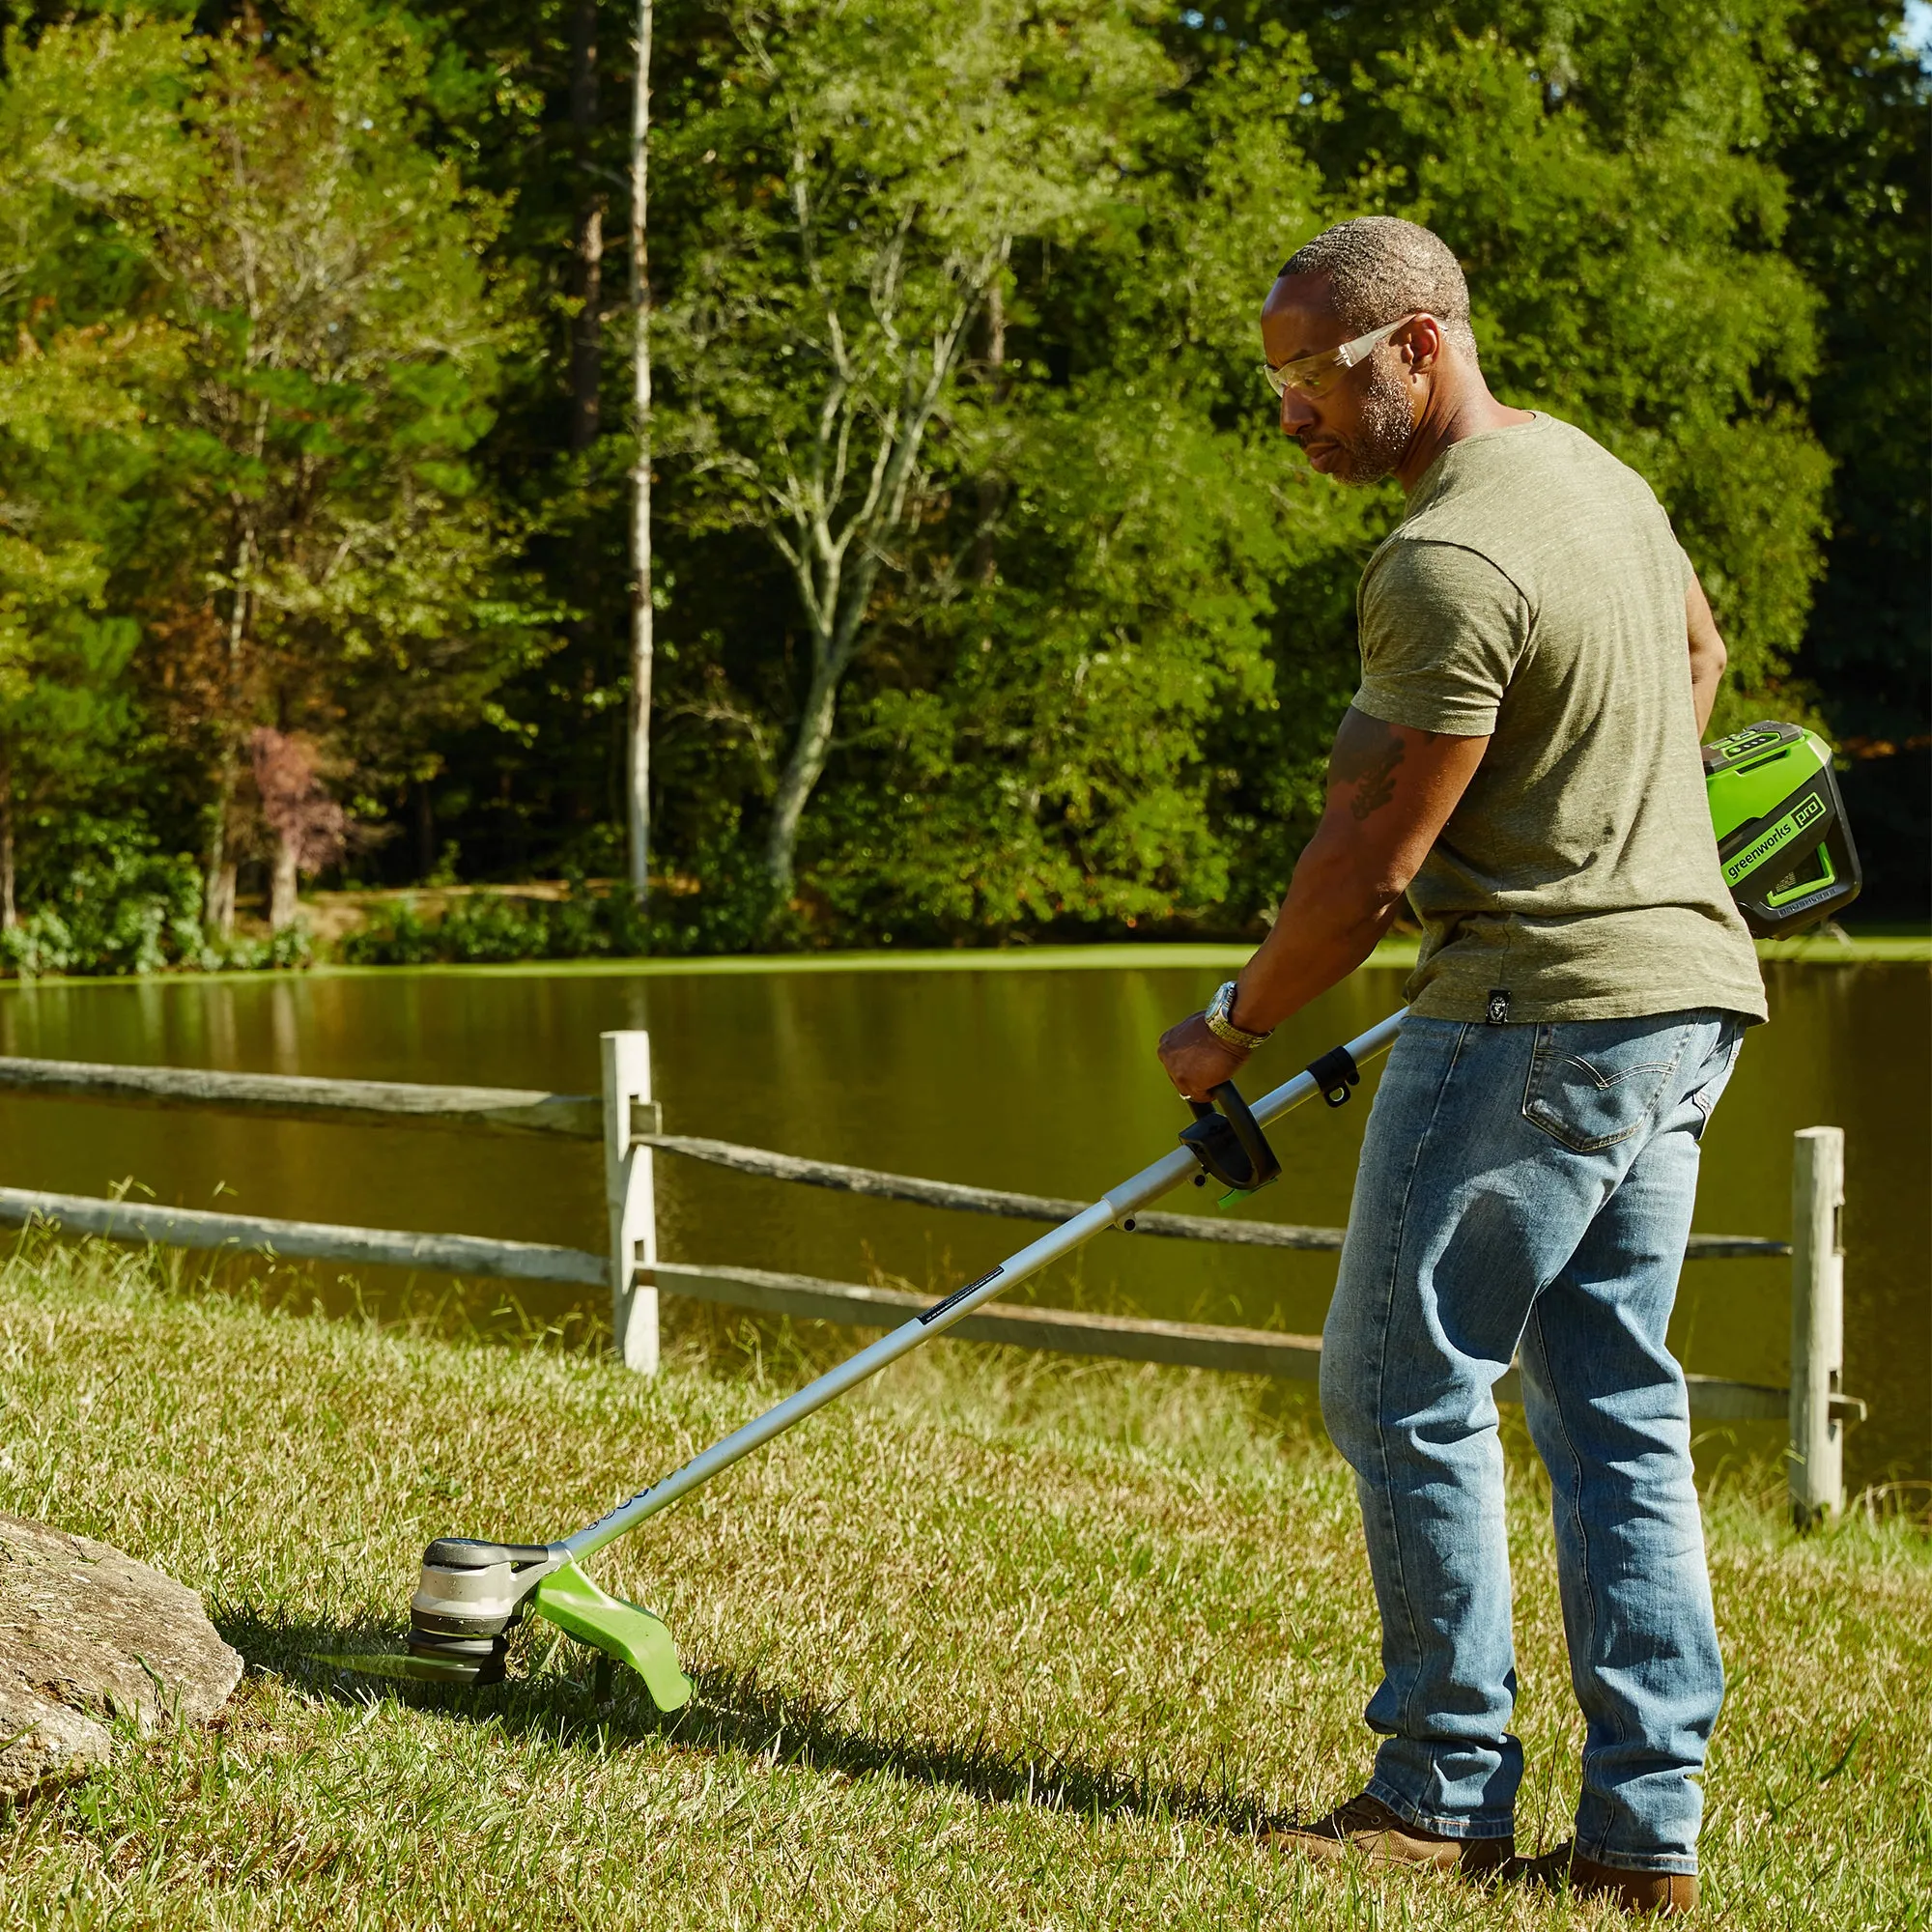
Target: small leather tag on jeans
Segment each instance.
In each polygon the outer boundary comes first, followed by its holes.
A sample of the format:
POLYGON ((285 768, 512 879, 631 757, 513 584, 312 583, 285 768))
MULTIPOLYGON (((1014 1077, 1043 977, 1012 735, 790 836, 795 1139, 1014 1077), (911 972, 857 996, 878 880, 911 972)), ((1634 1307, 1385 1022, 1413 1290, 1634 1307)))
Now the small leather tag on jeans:
POLYGON ((1485 1023, 1492 1026, 1502 1026, 1508 1024, 1510 996, 1508 989, 1492 989, 1489 992, 1485 1019, 1485 1023))

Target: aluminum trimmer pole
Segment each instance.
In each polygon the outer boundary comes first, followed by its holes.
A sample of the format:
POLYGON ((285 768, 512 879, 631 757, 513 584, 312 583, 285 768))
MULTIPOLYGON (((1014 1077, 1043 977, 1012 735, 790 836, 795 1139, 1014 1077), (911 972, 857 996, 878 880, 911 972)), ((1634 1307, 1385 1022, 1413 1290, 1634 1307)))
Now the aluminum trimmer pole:
MULTIPOLYGON (((1077 1248, 1109 1226, 1122 1224, 1198 1172, 1194 1153, 1180 1146, 1076 1215, 1017 1252, 997 1267, 888 1334, 693 1459, 689 1463, 555 1546, 580 1561, 610 1544, 640 1521, 696 1490, 716 1474, 972 1313, 981 1304, 1077 1248)), ((1265 1095, 1250 1109, 1263 1126, 1313 1097, 1321 1089, 1311 1072, 1303 1071, 1265 1095)), ((1348 1052, 1357 1064, 1387 1050, 1396 1038, 1404 1014, 1398 1011, 1349 1043, 1348 1052)))

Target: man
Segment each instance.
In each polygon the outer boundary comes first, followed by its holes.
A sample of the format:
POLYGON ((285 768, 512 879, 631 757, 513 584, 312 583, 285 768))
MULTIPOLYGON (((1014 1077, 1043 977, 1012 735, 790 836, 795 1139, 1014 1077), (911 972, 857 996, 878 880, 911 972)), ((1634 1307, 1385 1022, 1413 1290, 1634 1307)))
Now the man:
POLYGON ((1425 928, 1407 1013, 1372 1111, 1322 1352, 1323 1420, 1355 1473, 1381 1623, 1383 1678, 1366 1713, 1382 1739, 1366 1791, 1283 1841, 1305 1852, 1512 1875, 1521 1745, 1508 1730, 1516 1684, 1495 1383, 1518 1358, 1528 1426, 1549 1472, 1572 1682, 1588 1723, 1574 1840, 1529 1865, 1529 1876, 1657 1912, 1694 1904, 1701 1762, 1723 1690, 1690 1458, 1686 1386, 1664 1338, 1690 1226, 1700 1138, 1747 1024, 1766 1016, 1753 949, 1720 877, 1697 750, 1726 658, 1701 588, 1650 488, 1575 427, 1494 400, 1480 371, 1462 270, 1437 237, 1408 222, 1371 216, 1328 230, 1290 259, 1265 300, 1261 330, 1283 426, 1318 471, 1356 485, 1394 475, 1407 494, 1407 517, 1370 560, 1359 592, 1362 682, 1333 743, 1324 811, 1267 940, 1215 1006, 1169 1030, 1160 1058, 1182 1094, 1205 1098, 1276 1025, 1362 963, 1407 895, 1425 928))

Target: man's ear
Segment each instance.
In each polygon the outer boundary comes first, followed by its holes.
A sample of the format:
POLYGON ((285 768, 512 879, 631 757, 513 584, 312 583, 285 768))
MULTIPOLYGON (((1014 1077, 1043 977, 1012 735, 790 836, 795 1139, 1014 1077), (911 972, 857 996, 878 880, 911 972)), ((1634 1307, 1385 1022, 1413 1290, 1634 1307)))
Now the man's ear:
POLYGON ((1412 372, 1419 374, 1433 373, 1439 364, 1444 343, 1442 327, 1433 315, 1423 313, 1416 316, 1408 325, 1402 339, 1412 372))

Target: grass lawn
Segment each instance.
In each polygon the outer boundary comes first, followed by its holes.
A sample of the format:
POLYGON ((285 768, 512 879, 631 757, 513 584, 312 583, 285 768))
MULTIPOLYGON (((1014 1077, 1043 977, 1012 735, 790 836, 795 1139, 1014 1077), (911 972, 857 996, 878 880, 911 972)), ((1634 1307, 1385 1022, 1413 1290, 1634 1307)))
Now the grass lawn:
MULTIPOLYGON (((562 1346, 372 1328, 275 1310, 164 1260, 30 1237, 0 1271, 0 1508, 104 1539, 197 1587, 249 1669, 215 1727, 121 1744, 111 1770, 0 1820, 0 1926, 602 1927, 1515 1927, 1616 1923, 1604 1909, 1475 1892, 1447 1880, 1312 1869, 1257 1845, 1259 1823, 1321 1809, 1359 1787, 1371 1753, 1359 1713, 1376 1678, 1377 1631, 1350 1484, 1296 1394, 1189 1372, 1082 1364, 941 1342, 597 1559, 598 1579, 663 1611, 700 1688, 690 1710, 662 1720, 624 1677, 601 1692, 588 1655, 539 1625, 518 1637, 511 1685, 469 1694, 340 1679, 302 1653, 399 1636, 422 1544, 444 1531, 540 1540, 566 1533, 768 1403, 843 1343, 694 1315, 654 1384, 562 1346)), ((1932 1551, 1920 1526, 1861 1519, 1802 1543, 1784 1530, 1761 1467, 1708 1498, 1713 1569, 1732 1688, 1710 1765, 1704 1924, 1798 1929, 1932 1926, 1932 1551)), ((1539 1472, 1513 1444, 1521 1734, 1533 1762, 1519 1826, 1525 1850, 1564 1834, 1577 1749, 1539 1472)))

